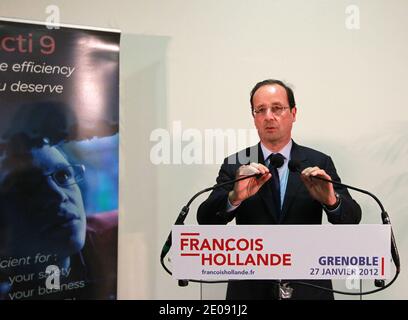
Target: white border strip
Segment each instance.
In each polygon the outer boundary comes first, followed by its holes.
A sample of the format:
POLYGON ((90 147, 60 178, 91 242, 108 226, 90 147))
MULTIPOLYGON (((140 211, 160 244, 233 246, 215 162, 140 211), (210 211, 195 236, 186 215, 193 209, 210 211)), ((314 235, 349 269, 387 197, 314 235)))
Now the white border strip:
POLYGON ((79 25, 75 25, 59 23, 48 23, 40 21, 29 20, 13 18, 9 18, 1 17, 0 15, 0 21, 13 22, 26 23, 39 25, 61 27, 79 29, 84 29, 91 30, 108 32, 121 33, 121 31, 117 29, 112 29, 96 27, 87 26, 79 25))

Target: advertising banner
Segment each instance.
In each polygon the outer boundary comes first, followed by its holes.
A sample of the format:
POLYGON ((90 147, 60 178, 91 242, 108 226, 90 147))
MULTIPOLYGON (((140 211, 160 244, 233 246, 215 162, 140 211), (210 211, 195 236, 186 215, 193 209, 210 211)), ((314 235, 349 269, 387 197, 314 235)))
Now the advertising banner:
POLYGON ((117 289, 118 186, 119 100, 119 50, 120 32, 113 30, 100 30, 71 26, 50 29, 45 25, 33 22, 0 19, 0 300, 40 299, 116 299, 117 289))
POLYGON ((173 275, 176 279, 216 280, 239 279, 388 279, 390 274, 390 252, 391 234, 389 225, 245 225, 233 226, 203 225, 201 226, 173 226, 172 233, 172 252, 173 275))

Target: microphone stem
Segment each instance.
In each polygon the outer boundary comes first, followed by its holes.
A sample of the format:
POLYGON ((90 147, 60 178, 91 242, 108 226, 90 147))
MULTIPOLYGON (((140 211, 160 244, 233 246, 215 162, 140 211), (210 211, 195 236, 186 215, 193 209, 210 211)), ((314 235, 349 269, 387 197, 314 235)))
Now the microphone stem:
MULTIPOLYGON (((312 176, 312 178, 318 179, 324 181, 340 186, 360 192, 368 195, 372 197, 377 203, 380 207, 382 212, 381 211, 381 216, 383 223, 383 224, 387 224, 391 225, 391 222, 389 217, 382 204, 378 198, 373 194, 365 190, 344 184, 339 182, 324 178, 316 176, 312 176)), ((391 251, 395 266, 396 266, 397 272, 398 274, 400 271, 400 262, 399 255, 393 231, 391 226, 391 251)))
MULTIPOLYGON (((190 208, 189 208, 191 204, 196 198, 202 194, 221 187, 227 185, 243 180, 251 178, 260 176, 259 172, 258 174, 254 174, 246 176, 240 177, 236 179, 218 184, 200 191, 194 195, 182 209, 177 218, 174 224, 175 225, 183 225, 186 218, 188 214, 190 208)), ((169 251, 171 247, 172 237, 172 233, 171 230, 164 244, 160 255, 160 259, 163 261, 165 257, 169 251)))
POLYGON ((377 203, 380 207, 382 212, 385 212, 385 210, 382 204, 378 198, 373 194, 365 190, 351 186, 335 181, 328 179, 316 176, 311 177, 313 178, 331 183, 335 185, 341 186, 366 194, 372 197, 377 203))
POLYGON ((189 201, 186 206, 188 208, 195 199, 202 194, 224 186, 227 185, 243 180, 251 178, 260 176, 260 174, 256 173, 258 174, 254 174, 246 176, 245 176, 229 181, 224 182, 205 189, 195 194, 189 201))

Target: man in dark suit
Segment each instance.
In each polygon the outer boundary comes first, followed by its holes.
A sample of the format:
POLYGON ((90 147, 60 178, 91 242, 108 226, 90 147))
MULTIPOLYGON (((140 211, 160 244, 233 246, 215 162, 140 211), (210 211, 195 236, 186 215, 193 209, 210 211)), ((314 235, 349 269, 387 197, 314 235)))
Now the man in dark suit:
MULTIPOLYGON (((297 110, 292 89, 279 80, 268 79, 256 84, 251 93, 251 109, 260 140, 258 145, 248 148, 226 158, 219 172, 217 183, 223 182, 254 173, 263 174, 260 178, 251 178, 214 190, 198 209, 197 217, 199 224, 225 224, 235 219, 237 224, 321 224, 323 210, 326 212, 329 222, 337 224, 358 224, 361 219, 361 209, 345 188, 335 187, 330 183, 311 178, 315 176, 341 181, 330 157, 318 151, 298 145, 292 140, 291 133, 297 110), (288 163, 290 159, 299 161, 304 169, 300 175, 289 170, 288 163), (284 164, 278 169, 268 167, 273 158, 281 155, 284 159, 284 164)), ((242 280, 229 282, 226 299, 279 299, 281 287, 273 280, 242 280)), ((284 281, 285 286, 293 289, 292 299, 333 299, 333 293, 316 288, 284 281)), ((328 288, 333 288, 330 280, 303 281, 328 288)))

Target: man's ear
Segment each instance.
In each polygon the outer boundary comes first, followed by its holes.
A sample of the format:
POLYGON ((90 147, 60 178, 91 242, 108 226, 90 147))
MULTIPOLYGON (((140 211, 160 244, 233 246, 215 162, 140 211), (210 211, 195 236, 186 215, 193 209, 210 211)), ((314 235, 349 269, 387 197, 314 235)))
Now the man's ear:
POLYGON ((293 122, 297 121, 296 120, 297 109, 296 106, 291 109, 291 113, 293 118, 293 122))

